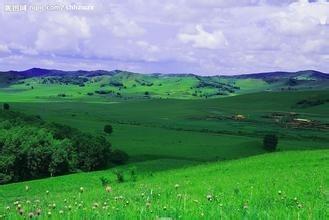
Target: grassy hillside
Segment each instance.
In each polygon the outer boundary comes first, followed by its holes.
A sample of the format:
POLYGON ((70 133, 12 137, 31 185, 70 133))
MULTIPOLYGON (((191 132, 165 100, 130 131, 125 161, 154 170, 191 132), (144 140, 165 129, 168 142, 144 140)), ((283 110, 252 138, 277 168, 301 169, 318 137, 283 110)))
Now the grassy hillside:
POLYGON ((262 153, 262 137, 268 133, 276 133, 279 137, 279 149, 285 150, 328 148, 328 126, 329 120, 328 115, 329 103, 305 107, 295 105, 301 100, 329 99, 329 93, 325 91, 305 91, 303 92, 273 92, 249 94, 218 99, 198 100, 154 99, 138 100, 122 100, 112 99, 108 102, 101 101, 96 102, 86 99, 76 102, 69 101, 59 102, 16 102, 10 103, 13 110, 24 112, 33 115, 37 115, 46 120, 66 124, 87 132, 101 134, 105 124, 113 124, 114 131, 110 138, 113 147, 124 150, 132 156, 132 160, 145 160, 162 158, 196 162, 237 158, 262 153), (293 118, 303 118, 313 120, 315 124, 307 126, 293 124, 293 118), (245 116, 245 120, 237 120, 233 117, 239 114, 245 116), (294 116, 290 116, 292 112, 296 112, 294 116))
POLYGON ((40 215, 44 218, 63 219, 155 219, 159 218, 190 219, 329 219, 327 203, 329 186, 328 172, 329 138, 329 75, 314 71, 305 71, 293 73, 282 72, 233 76, 215 76, 140 74, 122 71, 74 71, 70 72, 55 70, 32 69, 25 71, 0 73, 0 104, 6 103, 0 113, 0 170, 8 180, 18 181, 74 172, 79 173, 69 175, 4 185, 0 186, 0 218, 11 219, 34 217, 40 215), (278 137, 278 153, 264 154, 263 139, 266 134, 273 134, 278 137), (107 167, 109 161, 115 162, 117 158, 127 158, 125 152, 130 156, 129 164, 112 169, 88 173, 82 172, 107 167), (104 133, 104 125, 113 126, 113 134, 104 133), (111 145, 115 150, 102 153, 101 148, 111 145), (91 168, 102 160, 102 166, 91 168), (60 168, 53 173, 53 167, 60 168), (22 113, 28 115, 21 118, 22 113))
POLYGON ((0 215, 8 219, 20 219, 21 215, 25 217, 39 215, 56 219, 68 218, 73 219, 103 219, 107 218, 116 219, 152 219, 166 217, 177 219, 307 219, 328 219, 329 215, 327 206, 329 185, 329 162, 329 150, 321 150, 319 151, 286 152, 274 153, 237 160, 210 164, 163 172, 158 172, 151 175, 145 172, 148 163, 152 166, 151 162, 139 164, 132 179, 127 168, 123 168, 126 180, 122 183, 118 183, 112 170, 89 173, 84 173, 0 186, 0 215), (101 184, 100 177, 110 180, 107 188, 101 184))
POLYGON ((0 73, 0 98, 7 98, 13 101, 39 101, 50 100, 54 101, 73 100, 78 100, 82 98, 91 98, 95 101, 100 100, 105 100, 115 97, 119 99, 137 99, 160 98, 165 99, 169 98, 182 99, 202 99, 233 96, 241 94, 258 92, 263 91, 292 91, 315 90, 329 89, 329 75, 314 71, 304 71, 293 73, 271 73, 255 74, 236 76, 199 76, 191 74, 173 74, 169 75, 157 74, 141 74, 117 70, 113 71, 67 71, 36 69, 31 69, 26 71, 18 72, 13 71, 0 73))

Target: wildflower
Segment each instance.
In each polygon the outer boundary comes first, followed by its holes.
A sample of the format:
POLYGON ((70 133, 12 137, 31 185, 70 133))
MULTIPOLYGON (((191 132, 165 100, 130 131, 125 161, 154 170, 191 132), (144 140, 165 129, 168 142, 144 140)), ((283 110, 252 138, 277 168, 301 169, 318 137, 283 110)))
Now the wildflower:
POLYGON ((281 195, 282 193, 281 189, 280 191, 279 189, 278 194, 281 195))
POLYGON ((166 211, 167 209, 166 205, 165 207, 164 205, 163 210, 166 211))
POLYGON ((298 202, 296 201, 298 200, 297 197, 294 197, 294 201, 298 202))
POLYGON ((52 214, 49 210, 47 213, 48 216, 51 216, 52 214))
POLYGON ((98 208, 99 204, 95 202, 93 205, 93 207, 98 208))
POLYGON ((72 206, 70 204, 68 207, 68 210, 71 210, 72 208, 72 206))
POLYGON ((246 203, 243 205, 243 209, 248 209, 248 204, 246 203))
POLYGON ((180 185, 179 184, 175 184, 174 188, 175 187, 177 189, 178 189, 180 185))
POLYGON ((105 190, 107 191, 105 192, 109 192, 107 193, 112 192, 112 190, 111 186, 106 186, 105 190))
POLYGON ((223 207, 223 204, 221 203, 218 204, 220 205, 218 206, 223 207))
POLYGON ((23 215, 24 214, 24 210, 23 209, 19 209, 19 211, 18 211, 20 215, 23 215))
POLYGON ((27 199, 26 204, 30 204, 31 202, 32 201, 28 200, 27 199))
POLYGON ((178 199, 179 198, 182 198, 182 194, 177 194, 178 199))
POLYGON ((145 193, 141 193, 141 196, 144 197, 145 195, 145 193))
POLYGON ((20 209, 22 207, 21 204, 17 204, 17 208, 20 209))
POLYGON ((36 212, 37 215, 39 216, 41 213, 41 209, 37 209, 36 212))
POLYGON ((60 209, 59 214, 63 214, 64 212, 65 211, 61 210, 60 209))
POLYGON ((213 197, 212 195, 207 195, 207 199, 208 201, 212 201, 213 197))
POLYGON ((297 206, 298 208, 302 208, 303 206, 303 205, 299 203, 297 206))
POLYGON ((25 187, 26 192, 27 191, 29 191, 29 186, 27 184, 25 187))
POLYGON ((19 201, 15 201, 14 204, 16 207, 19 203, 19 201))
POLYGON ((28 214, 29 218, 33 218, 34 214, 31 212, 28 214))
POLYGON ((47 196, 49 193, 49 191, 47 189, 46 192, 47 196))
POLYGON ((10 206, 8 206, 7 205, 6 210, 10 210, 10 206))
POLYGON ((80 193, 83 193, 84 192, 84 188, 82 187, 80 187, 80 193))
POLYGON ((51 205, 54 210, 56 208, 56 204, 54 203, 51 205))
POLYGON ((126 201, 126 205, 130 204, 129 203, 129 201, 126 201))
POLYGON ((146 206, 148 209, 151 205, 151 203, 149 202, 148 203, 147 201, 146 206))
POLYGON ((64 199, 64 203, 67 203, 67 199, 64 199))

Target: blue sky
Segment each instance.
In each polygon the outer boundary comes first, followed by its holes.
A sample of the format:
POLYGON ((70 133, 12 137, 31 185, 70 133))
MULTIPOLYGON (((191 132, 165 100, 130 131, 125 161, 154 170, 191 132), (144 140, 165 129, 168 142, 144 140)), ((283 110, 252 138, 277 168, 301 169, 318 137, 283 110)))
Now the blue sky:
POLYGON ((297 1, 289 0, 172 0, 101 0, 97 1, 80 0, 76 1, 64 0, 56 1, 0 0, 0 70, 22 70, 35 67, 69 70, 83 69, 88 70, 104 69, 106 70, 121 69, 138 72, 185 73, 192 73, 204 75, 223 74, 235 74, 274 71, 295 71, 305 69, 315 69, 329 73, 329 2, 325 0, 313 1, 301 0, 297 1), (33 11, 30 6, 62 6, 63 10, 51 11, 47 10, 33 11), (23 4, 27 6, 27 11, 9 12, 5 6, 23 4), (74 3, 78 6, 92 6, 93 10, 68 10, 63 8, 74 3))

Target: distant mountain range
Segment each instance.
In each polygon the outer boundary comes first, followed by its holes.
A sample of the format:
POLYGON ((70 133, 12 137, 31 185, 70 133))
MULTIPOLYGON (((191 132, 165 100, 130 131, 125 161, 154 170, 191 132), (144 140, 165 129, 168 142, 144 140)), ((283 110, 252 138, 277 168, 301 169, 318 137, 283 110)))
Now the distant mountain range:
MULTIPOLYGON (((223 75, 205 76, 193 74, 175 74, 177 73, 169 74, 164 74, 158 73, 148 74, 146 75, 167 76, 185 76, 208 77, 219 77, 217 76, 228 78, 254 79, 270 79, 287 78, 306 77, 316 79, 329 79, 329 74, 313 70, 302 70, 304 71, 291 72, 287 72, 279 71, 275 72, 255 73, 249 74, 227 75, 223 75)), ((114 70, 110 71, 102 70, 87 71, 83 70, 71 71, 67 71, 52 69, 32 68, 27 70, 21 71, 10 71, 0 72, 3 76, 5 74, 9 74, 13 77, 22 78, 38 77, 53 76, 84 76, 89 77, 94 76, 109 75, 113 75, 121 73, 134 74, 144 74, 142 73, 138 73, 130 72, 122 70, 114 70)))
POLYGON ((150 97, 183 98, 204 98, 228 96, 232 95, 265 91, 290 91, 313 90, 320 90, 329 89, 329 74, 311 70, 307 70, 295 72, 274 72, 225 76, 218 75, 214 76, 204 76, 192 74, 162 74, 158 73, 148 74, 137 73, 119 70, 107 71, 102 70, 90 71, 79 70, 77 71, 68 71, 33 68, 25 71, 14 71, 0 72, 0 87, 11 87, 14 89, 27 92, 29 87, 38 88, 47 85, 66 85, 69 92, 70 86, 80 86, 81 93, 90 94, 125 97, 146 96, 150 97))

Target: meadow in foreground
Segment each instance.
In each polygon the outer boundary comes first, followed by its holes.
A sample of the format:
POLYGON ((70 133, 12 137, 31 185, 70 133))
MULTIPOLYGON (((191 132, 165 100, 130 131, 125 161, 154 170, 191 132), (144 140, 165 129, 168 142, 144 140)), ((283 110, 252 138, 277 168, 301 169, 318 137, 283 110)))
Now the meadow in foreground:
POLYGON ((89 173, 83 173, 26 182, 5 185, 0 187, 1 205, 0 214, 3 219, 15 219, 40 217, 46 219, 153 219, 163 217, 175 219, 328 219, 329 167, 329 150, 316 150, 318 151, 283 152, 273 153, 232 161, 221 162, 168 171, 158 172, 152 174, 141 171, 137 168, 133 173, 125 169, 123 182, 119 183, 112 170, 89 173))

